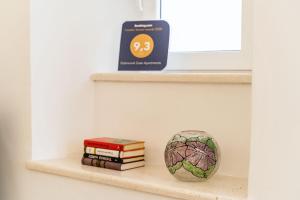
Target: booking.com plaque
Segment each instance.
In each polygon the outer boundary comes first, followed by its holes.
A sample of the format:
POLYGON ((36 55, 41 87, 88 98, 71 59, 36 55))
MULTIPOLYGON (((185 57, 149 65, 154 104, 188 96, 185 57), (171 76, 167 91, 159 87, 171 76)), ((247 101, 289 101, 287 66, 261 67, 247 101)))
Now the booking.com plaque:
POLYGON ((141 70, 145 71, 152 70, 162 70, 167 64, 168 52, 169 40, 169 36, 170 30, 169 25, 166 21, 160 20, 153 21, 129 21, 124 23, 122 27, 122 32, 118 67, 119 71, 136 71, 141 70))

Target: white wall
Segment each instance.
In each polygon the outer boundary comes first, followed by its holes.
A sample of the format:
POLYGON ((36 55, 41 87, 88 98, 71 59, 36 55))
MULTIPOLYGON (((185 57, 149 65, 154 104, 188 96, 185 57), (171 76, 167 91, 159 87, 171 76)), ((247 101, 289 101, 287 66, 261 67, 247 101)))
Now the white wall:
MULTIPOLYGON (((31 157, 30 83, 29 34, 29 2, 25 0, 0 1, 0 56, 0 172, 0 200, 29 200, 78 199, 93 198, 100 194, 115 199, 119 199, 125 195, 131 199, 156 199, 169 200, 166 198, 95 184, 27 171, 25 167, 25 161, 31 157)), ((35 156, 45 158, 55 155, 52 150, 55 146, 52 142, 55 137, 59 141, 59 134, 66 134, 71 137, 64 139, 65 144, 79 141, 74 134, 82 133, 91 129, 91 118, 90 102, 93 90, 88 80, 92 66, 96 68, 104 65, 97 65, 95 60, 100 63, 106 55, 97 54, 94 50, 102 47, 100 42, 93 47, 92 40, 87 44, 79 35, 71 36, 65 33, 77 23, 69 23, 69 19, 62 19, 68 26, 61 25, 60 31, 56 30, 56 25, 61 22, 59 18, 55 18, 57 10, 45 2, 41 5, 32 13, 40 12, 41 16, 34 19, 41 23, 32 22, 36 25, 32 34, 32 64, 33 104, 34 120, 32 124, 34 128, 34 142, 38 143, 35 147, 35 156), (66 35, 69 41, 60 45, 66 35), (68 130, 76 130, 73 132, 62 132, 68 130), (83 103, 87 107, 81 107, 83 103), (50 21, 54 17, 54 22, 50 21), (84 109, 89 110, 84 113, 84 109), (92 61, 88 61, 93 57, 92 61)), ((99 24, 95 22, 89 25, 91 29, 99 24)), ((103 36, 97 27, 98 32, 92 34, 103 36)), ((121 3, 119 9, 128 6, 121 3)), ((94 0, 92 7, 99 3, 94 0)), ((112 36, 107 33, 105 40, 112 36)), ((57 151, 68 147, 58 147, 57 151)), ((78 4, 76 9, 70 11, 80 10, 78 4)), ((88 8, 84 14, 89 15, 88 8)), ((81 25, 85 25, 86 21, 82 21, 81 25)), ((99 12, 99 17, 104 13, 99 12)), ((113 28, 119 25, 112 25, 113 28)), ((60 5, 57 0, 56 5, 60 5)), ((80 29, 79 24, 76 29, 80 29)), ((111 10, 106 12, 107 15, 111 10)), ((96 15, 96 7, 94 10, 96 15)))
MULTIPOLYGON (((78 135, 84 131, 88 132, 94 130, 91 122, 93 111, 90 106, 93 102, 92 94, 93 88, 88 82, 88 75, 97 69, 105 70, 117 64, 117 50, 119 43, 115 38, 119 38, 119 28, 122 20, 135 18, 134 12, 136 4, 129 1, 101 0, 85 1, 32 0, 32 68, 33 96, 34 154, 36 158, 57 156, 61 150, 65 150, 64 143, 69 144, 72 152, 80 142, 79 136, 74 142, 69 136, 78 135), (67 134, 63 138, 63 142, 57 146, 53 146, 53 138, 58 138, 63 134, 67 134), (106 23, 107 16, 114 16, 113 23, 106 23), (74 127, 67 127, 66 123, 74 124, 74 127), (82 104, 86 105, 85 109, 78 106, 82 104), (126 9, 126 15, 119 15, 126 9), (104 29, 113 31, 105 32, 104 29), (76 84, 74 80, 80 80, 76 84), (71 85, 73 89, 69 91, 71 85)), ((300 162, 297 155, 299 135, 299 111, 300 93, 298 88, 300 84, 299 71, 300 62, 298 58, 300 42, 299 15, 300 3, 295 0, 260 1, 256 0, 254 7, 255 12, 254 85, 254 95, 252 155, 250 171, 249 194, 249 199, 259 200, 300 199, 298 182, 300 162)), ((40 190, 45 194, 51 194, 56 191, 50 189, 59 184, 66 189, 59 192, 66 197, 69 193, 78 190, 75 194, 82 198, 90 185, 46 175, 32 174, 24 170, 24 161, 30 157, 30 80, 29 57, 29 2, 25 0, 0 1, 0 22, 1 26, 0 37, 0 152, 1 159, 0 166, 0 199, 7 200, 34 199, 40 190), (64 181, 69 186, 63 185, 64 181)), ((93 189, 95 195, 99 190, 100 186, 93 189)), ((51 200, 51 195, 47 195, 44 199, 51 200)))
POLYGON ((43 159, 57 157, 63 157, 68 154, 78 151, 84 137, 94 134, 94 84, 88 79, 93 72, 100 71, 106 71, 117 69, 118 57, 118 51, 120 42, 121 26, 124 21, 136 19, 143 17, 138 8, 137 0, 93 0, 89 1, 73 0, 31 0, 31 35, 32 99, 33 159, 43 159))
MULTIPOLYGON (((34 154, 36 158, 56 156, 60 150, 68 149, 72 150, 81 140, 80 138, 74 139, 76 134, 86 132, 88 135, 93 128, 92 111, 93 100, 92 96, 93 88, 89 82, 89 75, 94 70, 111 66, 117 55, 116 49, 119 42, 113 38, 118 38, 120 24, 127 17, 117 14, 111 24, 105 21, 111 15, 125 11, 129 13, 135 9, 136 4, 131 4, 131 1, 114 1, 93 1, 88 3, 80 1, 32 1, 32 30, 31 34, 32 44, 31 52, 32 72, 30 69, 29 0, 11 0, 9 1, 0 1, 0 130, 0 200, 33 200, 42 198, 46 200, 53 200, 53 196, 68 199, 71 191, 74 199, 85 199, 87 191, 93 190, 88 196, 93 196, 102 192, 106 195, 113 193, 115 199, 119 199, 121 195, 135 195, 137 199, 145 195, 127 191, 118 194, 118 189, 42 174, 30 172, 25 169, 25 161, 31 158, 31 129, 30 86, 32 80, 33 88, 33 130, 34 154), (55 137, 57 142, 63 134, 67 134, 63 138, 64 143, 59 144, 51 143, 55 137), (30 82, 30 72, 33 78, 30 82), (73 144, 69 146, 61 146, 66 144, 73 144), (58 186, 60 190, 57 194, 58 186)), ((149 199, 152 195, 146 195, 149 199)))
POLYGON ((29 1, 25 0, 11 0, 7 1, 0 1, 0 89, 0 175, 0 200, 20 200, 26 189, 24 184, 27 180, 27 175, 24 166, 24 161, 30 158, 30 145, 31 141, 30 134, 30 87, 29 54, 29 1))
POLYGON ((81 181, 74 179, 67 178, 50 175, 34 172, 30 172, 31 176, 31 185, 32 185, 23 198, 15 199, 18 200, 74 200, 93 199, 98 200, 103 199, 118 200, 122 199, 123 200, 174 200, 174 198, 170 198, 141 192, 103 185, 95 183, 81 181))
POLYGON ((300 159, 299 155, 300 149, 299 143, 300 137, 300 108, 299 104, 300 100, 300 80, 299 76, 300 72, 300 61, 299 56, 300 38, 299 40, 300 30, 299 22, 300 16, 300 2, 296 0, 255 0, 254 9, 255 18, 254 29, 254 38, 255 44, 254 53, 253 106, 252 158, 250 167, 249 200, 279 200, 286 199, 293 200, 300 199, 300 190, 299 177, 300 159))
MULTIPOLYGON (((121 26, 124 21, 147 17, 147 12, 145 15, 140 12, 136 0, 93 0, 89 1, 69 0, 31 0, 31 63, 32 97, 32 149, 33 159, 46 159, 62 157, 75 152, 82 154, 82 142, 84 138, 96 136, 94 124, 94 84, 89 78, 92 73, 98 71, 109 71, 117 69, 119 43, 120 43, 121 26)), ((34 172, 28 172, 30 184, 21 200, 34 200, 41 199, 45 200, 62 199, 79 199, 94 198, 98 196, 114 199, 157 199, 168 200, 168 198, 159 197, 102 185, 73 180, 34 172)), ((9 200, 20 200, 17 198, 9 200)))
POLYGON ((206 131, 214 136, 220 145, 222 161, 218 173, 238 177, 248 177, 251 113, 251 84, 208 84, 164 83, 124 83, 98 82, 96 88, 96 131, 99 136, 107 136, 124 138, 146 140, 146 162, 150 165, 164 165, 164 149, 169 139, 178 132, 184 130, 202 130, 206 131))

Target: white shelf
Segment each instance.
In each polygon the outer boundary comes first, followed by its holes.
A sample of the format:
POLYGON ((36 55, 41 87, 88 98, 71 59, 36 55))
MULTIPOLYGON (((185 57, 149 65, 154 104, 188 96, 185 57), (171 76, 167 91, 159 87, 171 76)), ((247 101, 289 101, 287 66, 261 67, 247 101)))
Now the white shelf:
POLYGON ((247 199, 247 179, 238 178, 223 176, 215 176, 207 182, 181 182, 172 177, 164 166, 148 166, 121 172, 117 171, 81 165, 79 157, 75 158, 71 158, 43 161, 27 161, 27 168, 31 170, 77 179, 87 181, 118 187, 124 188, 137 191, 144 192, 170 197, 189 200, 243 200, 247 199))
POLYGON ((251 72, 202 72, 188 73, 154 72, 114 72, 110 73, 96 73, 91 76, 91 80, 96 81, 100 81, 105 82, 103 81, 120 82, 151 82, 172 83, 199 83, 222 84, 251 84, 251 78, 252 80, 251 72))

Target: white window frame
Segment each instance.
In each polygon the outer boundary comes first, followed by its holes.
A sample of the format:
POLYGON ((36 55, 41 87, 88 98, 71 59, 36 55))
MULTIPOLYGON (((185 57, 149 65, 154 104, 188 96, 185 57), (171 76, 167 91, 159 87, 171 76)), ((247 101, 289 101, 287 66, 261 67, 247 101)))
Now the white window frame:
MULTIPOLYGON (((241 51, 218 51, 196 52, 170 52, 169 54, 167 67, 165 69, 168 71, 250 71, 252 68, 252 5, 251 0, 242 0, 242 32, 241 51)), ((152 2, 148 0, 146 1, 139 0, 139 2, 142 2, 143 8, 143 19, 160 19, 161 11, 161 0, 156 0, 152 2)))

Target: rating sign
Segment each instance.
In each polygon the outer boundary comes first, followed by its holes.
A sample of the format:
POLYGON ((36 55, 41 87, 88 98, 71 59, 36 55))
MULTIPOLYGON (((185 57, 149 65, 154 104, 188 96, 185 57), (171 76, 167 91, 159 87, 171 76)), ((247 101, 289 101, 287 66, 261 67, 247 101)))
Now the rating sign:
POLYGON ((155 71, 162 70, 167 64, 168 53, 169 37, 170 29, 169 25, 166 21, 160 20, 153 20, 149 21, 128 21, 123 23, 122 28, 121 40, 120 47, 119 58, 119 62, 118 71, 140 71, 144 70, 151 71, 155 71))
POLYGON ((132 40, 130 44, 130 50, 133 56, 134 56, 138 58, 144 58, 150 55, 152 52, 154 48, 154 42, 152 38, 152 37, 147 34, 140 34, 136 36, 132 39, 132 40))

